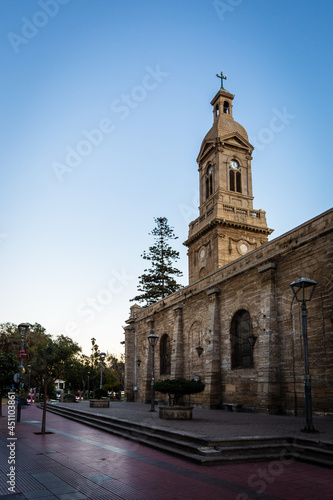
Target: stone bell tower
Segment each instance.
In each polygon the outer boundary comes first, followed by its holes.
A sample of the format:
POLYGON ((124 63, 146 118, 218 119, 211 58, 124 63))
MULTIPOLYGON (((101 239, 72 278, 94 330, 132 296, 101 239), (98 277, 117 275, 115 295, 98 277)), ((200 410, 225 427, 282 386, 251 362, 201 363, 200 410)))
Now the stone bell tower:
POLYGON ((268 236, 273 231, 267 227, 265 211, 253 209, 252 177, 251 166, 253 147, 249 142, 246 130, 233 119, 233 103, 234 95, 223 88, 223 79, 227 78, 221 73, 221 88, 211 102, 214 118, 213 125, 203 140, 197 160, 199 166, 200 192, 200 216, 189 224, 188 238, 184 244, 188 247, 189 267, 189 280, 190 284, 245 254, 268 241, 268 236))

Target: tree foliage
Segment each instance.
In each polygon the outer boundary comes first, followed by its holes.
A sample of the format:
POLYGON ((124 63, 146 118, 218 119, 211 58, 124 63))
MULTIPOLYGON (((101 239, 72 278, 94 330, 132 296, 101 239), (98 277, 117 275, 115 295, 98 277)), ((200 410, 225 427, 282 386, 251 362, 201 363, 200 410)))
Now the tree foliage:
POLYGON ((48 384, 53 383, 55 380, 63 377, 66 370, 71 366, 75 359, 76 354, 81 350, 80 346, 67 336, 59 335, 54 341, 48 334, 44 339, 38 342, 33 348, 33 356, 31 364, 32 370, 40 375, 44 382, 44 398, 43 413, 41 433, 44 434, 46 429, 46 412, 47 392, 48 384))
POLYGON ((18 370, 18 365, 19 365, 17 356, 11 353, 7 353, 0 352, 0 416, 2 416, 2 399, 12 385, 14 380, 14 375, 18 370))
POLYGON ((168 379, 162 380, 155 382, 154 387, 155 391, 164 394, 168 394, 169 402, 170 406, 178 404, 181 397, 185 395, 189 395, 199 393, 203 391, 205 387, 205 384, 199 380, 188 380, 181 378, 177 378, 175 379, 168 379))
MULTIPOLYGON (((17 361, 18 366, 20 361, 19 354, 21 347, 21 335, 20 337, 18 326, 15 324, 7 322, 0 324, 0 353, 7 356, 13 355, 17 361)), ((24 338, 24 349, 26 353, 26 356, 23 361, 26 372, 22 377, 23 382, 27 383, 29 371, 28 367, 31 363, 33 355, 33 348, 36 343, 43 340, 47 337, 45 328, 38 323, 32 324, 24 338)), ((42 381, 38 379, 38 375, 31 371, 29 379, 30 377, 31 386, 38 386, 42 381)))
POLYGON ((120 392, 124 387, 124 374, 125 370, 124 357, 122 354, 119 358, 112 354, 107 353, 105 365, 105 383, 102 387, 110 391, 116 391, 120 392))
MULTIPOLYGON (((21 376, 25 389, 36 388, 37 393, 44 393, 44 399, 55 390, 54 385, 55 380, 60 379, 64 380, 66 388, 70 387, 74 398, 78 390, 84 395, 87 384, 89 371, 89 388, 93 390, 100 385, 100 350, 94 338, 92 339, 92 348, 90 357, 82 354, 79 345, 68 337, 60 335, 55 339, 47 333, 44 327, 36 323, 31 325, 24 339, 24 349, 27 355, 23 360, 23 366, 26 372, 21 376)), ((14 383, 13 375, 19 371, 21 342, 18 326, 12 323, 2 323, 0 327, 0 398, 4 396, 6 392, 14 383)), ((103 366, 103 383, 104 389, 119 391, 123 389, 124 383, 124 363, 123 358, 107 353, 103 366)), ((43 418, 42 432, 45 432, 45 422, 43 418)))
POLYGON ((142 293, 134 297, 131 301, 146 302, 146 305, 150 305, 172 293, 180 289, 181 285, 177 283, 175 277, 182 277, 182 272, 173 266, 173 262, 179 259, 179 251, 173 250, 167 241, 178 239, 174 234, 173 228, 169 226, 167 218, 164 217, 154 218, 156 225, 150 235, 154 236, 155 244, 149 248, 148 252, 144 251, 141 257, 151 262, 151 267, 144 270, 144 274, 139 277, 138 291, 142 293))
MULTIPOLYGON (((9 353, 18 354, 20 350, 21 346, 21 335, 20 337, 18 326, 15 324, 7 322, 0 324, 0 351, 4 353, 9 353)), ((29 364, 29 356, 31 352, 31 348, 40 340, 41 340, 46 336, 46 332, 45 328, 38 323, 34 323, 36 324, 31 325, 27 333, 24 338, 24 349, 27 353, 26 363, 29 364)))
POLYGON ((66 387, 70 386, 72 390, 85 392, 86 385, 88 377, 88 373, 90 370, 89 364, 90 358, 83 354, 79 354, 73 359, 69 365, 67 365, 62 378, 65 380, 66 387))

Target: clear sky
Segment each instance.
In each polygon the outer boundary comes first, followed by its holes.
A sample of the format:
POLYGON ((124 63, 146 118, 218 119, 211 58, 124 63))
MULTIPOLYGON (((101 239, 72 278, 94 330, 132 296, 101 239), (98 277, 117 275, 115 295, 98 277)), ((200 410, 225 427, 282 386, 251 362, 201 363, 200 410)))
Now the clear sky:
POLYGON ((148 234, 154 227, 154 217, 166 216, 179 238, 173 246, 182 253, 177 266, 184 271, 183 284, 188 282, 186 249, 181 243, 187 239, 188 223, 198 216, 198 176, 196 159, 203 138, 211 127, 213 118, 210 102, 220 87, 215 75, 222 70, 228 77, 224 87, 235 95, 233 117, 246 128, 255 150, 252 165, 253 174, 254 208, 266 210, 268 225, 275 230, 271 239, 331 208, 333 179, 331 158, 333 5, 329 0, 219 0, 140 0, 2 0, 0 5, 1 53, 1 109, 0 286, 1 322, 39 322, 54 336, 61 333, 71 336, 89 354, 91 337, 95 337, 101 350, 117 353, 122 352, 123 329, 138 282, 146 263, 139 255, 153 242, 148 234))

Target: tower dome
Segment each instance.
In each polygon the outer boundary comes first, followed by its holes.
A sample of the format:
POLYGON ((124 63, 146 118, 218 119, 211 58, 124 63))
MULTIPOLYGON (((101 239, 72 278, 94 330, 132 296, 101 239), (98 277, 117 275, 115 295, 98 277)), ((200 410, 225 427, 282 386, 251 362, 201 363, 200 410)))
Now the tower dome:
POLYGON ((207 143, 211 143, 215 144, 215 142, 223 142, 223 140, 233 135, 237 135, 241 139, 247 144, 247 148, 252 151, 253 149, 249 142, 248 134, 243 126, 233 119, 232 110, 233 105, 232 102, 235 96, 223 88, 221 88, 211 102, 213 109, 214 120, 213 125, 204 138, 202 142, 199 155, 198 160, 207 143))
POLYGON ((222 115, 218 119, 214 121, 214 123, 212 127, 206 135, 203 140, 203 142, 213 140, 218 138, 222 139, 227 136, 233 133, 237 133, 248 142, 248 135, 244 127, 237 122, 232 118, 226 117, 222 115))

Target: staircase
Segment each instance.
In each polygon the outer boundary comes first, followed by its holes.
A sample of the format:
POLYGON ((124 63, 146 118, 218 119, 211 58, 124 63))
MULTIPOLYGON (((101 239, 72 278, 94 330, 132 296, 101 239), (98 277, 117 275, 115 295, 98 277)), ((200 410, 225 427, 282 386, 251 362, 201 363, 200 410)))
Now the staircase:
POLYGON ((213 438, 196 436, 188 433, 155 426, 147 425, 113 417, 94 414, 90 412, 55 405, 47 404, 47 411, 52 412, 80 423, 88 425, 124 438, 132 440, 157 449, 203 465, 215 465, 278 460, 297 460, 307 462, 321 466, 333 467, 333 442, 317 442, 313 440, 304 438, 295 438, 290 436, 280 437, 261 437, 255 436, 220 440, 213 438))

